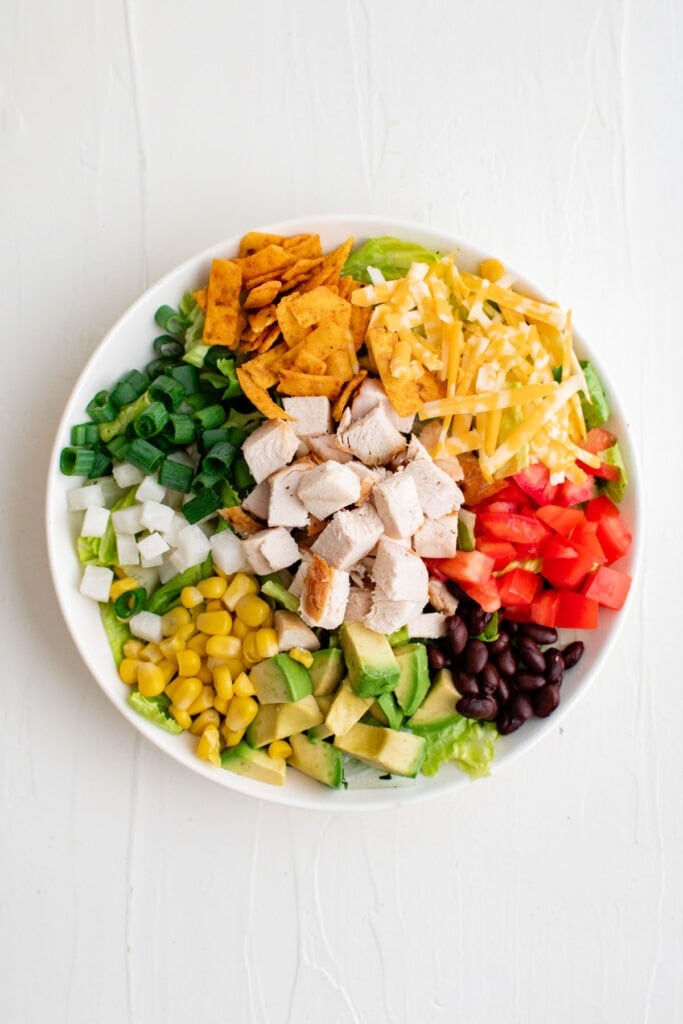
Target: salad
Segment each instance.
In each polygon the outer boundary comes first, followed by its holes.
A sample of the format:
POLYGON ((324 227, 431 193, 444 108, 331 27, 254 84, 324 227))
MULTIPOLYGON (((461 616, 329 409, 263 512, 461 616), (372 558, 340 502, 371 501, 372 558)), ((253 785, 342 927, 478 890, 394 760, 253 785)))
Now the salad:
POLYGON ((60 471, 76 479, 66 498, 77 525, 82 594, 97 602, 129 705, 164 730, 190 735, 198 757, 218 767, 279 786, 295 770, 340 789, 361 766, 369 766, 377 782, 435 774, 447 761, 475 778, 489 773, 499 738, 558 708, 564 675, 578 663, 600 616, 621 610, 632 582, 620 565, 633 540, 619 505, 629 481, 618 438, 610 428, 609 403, 595 367, 574 352, 570 313, 525 294, 497 260, 485 260, 474 274, 459 267, 456 255, 385 236, 323 252, 318 234, 286 236, 249 232, 233 258, 213 259, 206 285, 157 310, 158 337, 141 344, 140 363, 93 396, 60 456, 60 471))

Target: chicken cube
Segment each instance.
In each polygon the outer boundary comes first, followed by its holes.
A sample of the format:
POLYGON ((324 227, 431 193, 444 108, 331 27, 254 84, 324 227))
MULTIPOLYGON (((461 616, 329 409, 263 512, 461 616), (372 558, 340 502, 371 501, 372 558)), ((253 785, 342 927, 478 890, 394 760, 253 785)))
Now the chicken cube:
POLYGON ((310 472, 313 466, 312 462, 304 460, 286 467, 269 477, 270 489, 270 496, 268 512, 268 525, 292 528, 301 528, 308 525, 310 517, 306 508, 298 496, 297 492, 303 476, 310 472))
POLYGON ((403 433, 408 433, 412 428, 414 420, 414 415, 400 417, 394 408, 381 382, 372 378, 366 378, 356 392, 350 407, 351 416, 353 420, 359 419, 379 405, 386 413, 395 428, 403 433))
POLYGON ((376 588, 376 595, 380 598, 388 598, 394 601, 411 601, 420 604, 420 611, 427 602, 429 575, 424 562, 413 551, 383 536, 378 543, 373 572, 376 588))
POLYGON ((421 639, 437 639, 446 635, 447 629, 447 615, 436 612, 426 612, 418 615, 408 621, 409 636, 421 639))
POLYGON ((308 625, 304 623, 300 616, 287 610, 279 609, 274 613, 273 622, 277 634, 279 651, 288 651, 296 647, 311 651, 319 650, 320 644, 318 638, 308 625))
POLYGON ((304 578, 300 609, 301 617, 306 624, 327 629, 336 629, 344 620, 350 586, 349 573, 334 568, 318 555, 313 555, 304 578))
POLYGON ((345 616, 345 621, 351 621, 364 622, 372 606, 372 592, 362 587, 355 586, 351 586, 348 599, 345 616))
POLYGON ((293 417, 290 425, 298 437, 318 436, 330 433, 332 428, 331 404, 329 399, 323 396, 312 396, 310 397, 283 397, 283 404, 285 411, 293 417))
POLYGON ((430 518, 438 518, 458 509, 464 500, 463 493, 450 476, 434 464, 431 459, 418 458, 406 464, 403 474, 412 477, 416 486, 419 500, 425 515, 430 518))
POLYGON ((254 481, 258 483, 288 464, 294 456, 299 446, 299 438, 286 420, 267 420, 249 435, 242 445, 242 451, 254 481))
POLYGON ((406 438, 398 431, 383 408, 377 405, 363 416, 344 427, 340 424, 338 435, 340 444, 368 466, 377 466, 384 465, 406 448, 406 438))
POLYGON ((267 521, 268 517, 270 501, 270 483, 268 479, 264 479, 249 493, 242 503, 242 508, 260 520, 267 521))
POLYGON ((342 463, 350 462, 354 456, 349 452, 344 450, 340 447, 338 438, 336 434, 324 434, 319 436, 310 436, 306 438, 306 443, 310 452, 323 461, 334 461, 342 463))
POLYGON ((242 541, 242 549, 253 571, 260 575, 266 575, 287 567, 298 561, 301 557, 298 546, 288 530, 283 527, 274 527, 257 532, 242 541))
POLYGON ((425 520, 414 479, 402 473, 398 472, 388 476, 374 487, 372 494, 374 503, 384 525, 385 533, 391 538, 404 538, 412 536, 425 520))
POLYGON ((392 600, 375 593, 371 609, 369 613, 364 620, 364 624, 379 633, 390 634, 401 628, 414 618, 421 613, 423 605, 418 602, 401 600, 392 600))
POLYGON ((384 531, 383 524, 375 509, 367 503, 358 509, 339 511, 316 539, 311 548, 312 552, 319 555, 335 568, 343 570, 348 570, 373 549, 384 531))
POLYGON ((361 484, 358 476, 347 466, 336 462, 328 461, 308 470, 298 483, 298 499, 307 512, 321 520, 327 519, 336 512, 358 500, 361 490, 361 484))
POLYGON ((426 519, 414 534, 413 545, 415 552, 422 558, 449 558, 454 556, 457 548, 458 518, 456 513, 436 519, 426 519))

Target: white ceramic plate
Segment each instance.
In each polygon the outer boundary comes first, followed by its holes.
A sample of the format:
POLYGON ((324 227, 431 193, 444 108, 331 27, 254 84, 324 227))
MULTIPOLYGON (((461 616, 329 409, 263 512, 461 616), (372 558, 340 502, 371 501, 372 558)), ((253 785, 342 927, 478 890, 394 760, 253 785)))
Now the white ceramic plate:
MULTIPOLYGON (((48 480, 46 517, 49 554, 55 589, 69 631, 90 672, 120 713, 142 734, 176 760, 208 780, 244 794, 286 805, 328 810, 352 810, 393 806, 475 783, 452 765, 445 765, 436 777, 366 785, 375 778, 369 775, 347 790, 333 791, 292 770, 284 787, 264 785, 211 766, 194 755, 195 736, 167 734, 132 710, 126 701, 129 690, 119 679, 95 603, 78 593, 81 569, 75 554, 73 528, 66 509, 66 492, 79 482, 59 473, 59 451, 69 440, 71 424, 84 421, 86 404, 97 391, 108 387, 129 368, 144 366, 152 357, 151 341, 159 332, 154 321, 155 310, 164 303, 175 307, 185 291, 206 284, 212 258, 236 254, 240 236, 235 236, 193 257, 154 285, 124 314, 99 345, 82 372, 66 405, 56 438, 48 480)), ((409 222, 357 216, 331 216, 292 220, 261 229, 287 235, 307 231, 320 233, 324 249, 329 251, 352 234, 359 244, 369 237, 389 235, 417 242, 429 248, 458 253, 458 265, 476 272, 480 261, 490 255, 435 229, 409 222)), ((529 720, 518 732, 498 740, 493 774, 529 748, 568 714, 603 666, 616 639, 625 612, 613 613, 601 609, 599 629, 585 635, 586 649, 582 662, 564 679, 561 705, 550 718, 529 720)), ((622 509, 634 533, 634 544, 622 567, 635 574, 639 548, 639 489, 636 467, 625 419, 604 368, 576 331, 575 344, 579 357, 592 359, 607 389, 613 413, 611 425, 619 437, 631 478, 622 509)), ((532 284, 508 267, 529 293, 544 298, 532 284)))

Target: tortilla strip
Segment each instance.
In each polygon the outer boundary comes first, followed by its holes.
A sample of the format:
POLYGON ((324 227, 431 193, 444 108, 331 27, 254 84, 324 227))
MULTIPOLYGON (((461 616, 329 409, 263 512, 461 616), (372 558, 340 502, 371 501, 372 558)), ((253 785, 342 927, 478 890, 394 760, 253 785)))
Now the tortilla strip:
POLYGON ((341 377, 303 373, 290 370, 282 369, 279 373, 280 380, 276 390, 283 394, 291 396, 323 396, 335 400, 343 387, 344 381, 341 377))
POLYGON ((332 416, 335 422, 340 422, 344 410, 358 386, 360 385, 367 375, 367 370, 361 370, 346 383, 335 403, 332 408, 332 416))
POLYGON ((265 389, 256 384, 249 371, 249 363, 238 367, 236 373, 240 384, 245 395, 260 412, 268 419, 279 419, 289 420, 293 419, 285 410, 275 403, 265 389))
POLYGON ((237 348, 242 319, 240 304, 240 295, 242 284, 242 273, 238 264, 230 260, 213 259, 208 285, 203 340, 206 345, 220 344, 232 349, 237 348))
POLYGON ((243 309, 258 309, 269 306, 273 301, 281 289, 281 284, 279 280, 271 280, 255 287, 251 289, 245 298, 243 305, 243 309))

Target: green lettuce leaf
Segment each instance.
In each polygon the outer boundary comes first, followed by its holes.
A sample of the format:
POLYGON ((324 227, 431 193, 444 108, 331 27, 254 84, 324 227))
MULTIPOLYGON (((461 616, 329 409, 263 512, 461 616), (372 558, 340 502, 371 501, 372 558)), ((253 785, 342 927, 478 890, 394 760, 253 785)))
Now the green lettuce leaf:
POLYGON ((157 589, 147 603, 147 611, 162 615, 178 603, 182 589, 187 586, 196 586, 197 583, 211 575, 213 571, 213 563, 210 554, 204 562, 191 567, 175 576, 157 589))
POLYGON ((123 646, 132 636, 128 624, 118 619, 111 603, 100 603, 100 610, 101 619, 117 668, 124 657, 123 646))
POLYGON ((133 709, 154 724, 171 733, 178 734, 182 732, 182 728, 169 713, 170 699, 164 693, 156 697, 145 697, 136 690, 132 690, 128 697, 128 702, 133 709))
POLYGON ((455 721, 438 728, 430 728, 426 729, 414 728, 413 732, 424 737, 426 741, 426 751, 421 773, 428 776, 436 775, 441 765, 447 761, 454 761, 458 767, 473 779, 488 776, 495 753, 495 743, 498 733, 493 723, 475 721, 461 716, 455 721))
MULTIPOLYGON (((103 538, 93 538, 77 537, 77 552, 80 562, 85 565, 90 564, 104 566, 113 566, 117 564, 116 538, 110 516, 103 538)), ((131 506, 136 502, 137 485, 129 489, 111 508, 111 512, 131 506)))
POLYGON ((359 249, 351 254, 342 271, 342 275, 351 276, 357 281, 364 283, 371 283, 366 267, 371 266, 379 269, 388 281, 404 277, 412 262, 430 263, 438 259, 438 255, 415 243, 407 242, 391 237, 385 236, 370 239, 359 249))

